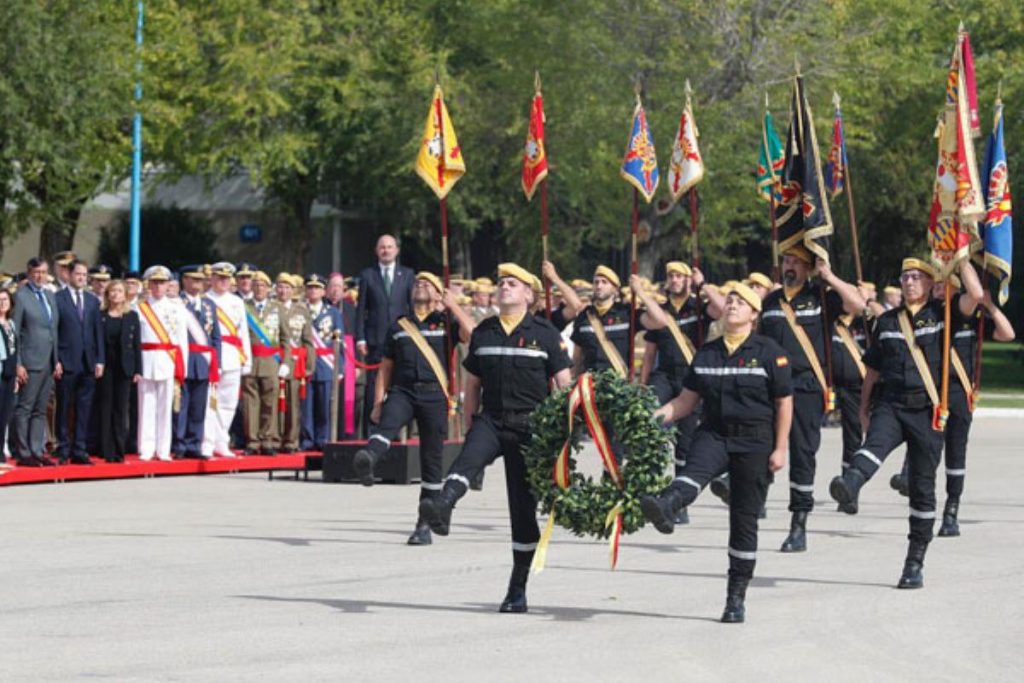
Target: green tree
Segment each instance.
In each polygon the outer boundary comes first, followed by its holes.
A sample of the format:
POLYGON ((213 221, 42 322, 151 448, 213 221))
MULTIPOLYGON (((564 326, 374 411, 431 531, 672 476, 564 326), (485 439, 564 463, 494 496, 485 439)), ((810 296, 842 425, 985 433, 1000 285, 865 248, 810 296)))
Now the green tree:
POLYGON ((0 5, 0 52, 4 66, 0 73, 0 205, 8 207, 0 213, 0 241, 18 234, 34 222, 42 226, 40 250, 44 255, 71 245, 82 205, 99 191, 113 185, 123 173, 129 158, 126 125, 130 112, 131 19, 123 3, 106 0, 84 3, 71 0, 11 0, 0 5))

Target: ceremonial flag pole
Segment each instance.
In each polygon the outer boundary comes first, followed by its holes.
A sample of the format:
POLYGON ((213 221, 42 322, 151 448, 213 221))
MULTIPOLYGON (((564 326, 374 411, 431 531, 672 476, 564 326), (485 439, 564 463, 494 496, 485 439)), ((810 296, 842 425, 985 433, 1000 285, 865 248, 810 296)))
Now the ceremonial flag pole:
POLYGON ((863 280, 863 276, 859 248, 858 232, 855 211, 851 176, 845 143, 845 137, 841 109, 841 99, 838 92, 834 92, 832 101, 834 106, 835 112, 831 147, 824 172, 826 185, 833 199, 845 189, 846 194, 856 277, 859 285, 863 280))
MULTIPOLYGON (((807 100, 803 79, 797 63, 793 86, 790 122, 785 153, 785 161, 782 174, 780 207, 782 212, 779 222, 779 251, 784 253, 791 246, 801 244, 818 258, 830 263, 829 238, 834 232, 811 109, 807 100)), ((824 354, 827 371, 824 390, 825 411, 829 413, 834 407, 833 376, 831 343, 824 343, 824 354)), ((825 288, 821 286, 821 318, 826 341, 831 338, 831 322, 828 318, 825 302, 825 288)))
MULTIPOLYGON (((638 275, 638 255, 639 199, 641 193, 648 204, 651 202, 659 182, 659 175, 654 144, 640 97, 641 87, 639 82, 635 86, 636 102, 630 135, 619 175, 634 187, 631 229, 631 274, 638 275)), ((629 339, 628 379, 632 379, 635 369, 634 349, 635 341, 637 297, 631 295, 631 309, 629 339)))
POLYGON ((769 107, 768 95, 765 91, 765 110, 762 122, 762 137, 759 152, 757 178, 759 196, 768 202, 772 245, 772 278, 774 282, 781 282, 779 264, 779 239, 777 219, 777 203, 779 192, 779 178, 785 163, 785 159, 782 145, 776 133, 769 107))
MULTIPOLYGON (((522 176, 521 183, 527 201, 531 201, 534 193, 539 187, 540 193, 540 210, 542 242, 542 257, 544 261, 549 260, 548 241, 548 203, 547 188, 548 164, 544 131, 545 120, 539 72, 535 72, 535 91, 531 106, 527 138, 524 149, 522 176)), ((551 283, 545 276, 544 279, 546 317, 550 320, 552 311, 551 292, 551 283)))
POLYGON ((951 60, 946 85, 945 105, 939 119, 935 134, 938 141, 938 158, 928 230, 928 241, 941 278, 946 282, 944 290, 945 308, 940 405, 935 408, 933 428, 942 432, 948 417, 949 370, 950 358, 950 308, 952 296, 951 275, 961 261, 968 258, 972 245, 979 237, 976 224, 987 216, 974 151, 973 139, 979 132, 972 56, 968 35, 961 23, 951 60))
MULTIPOLYGON (((415 167, 416 172, 433 191, 438 198, 440 211, 443 281, 446 291, 450 283, 448 215, 446 197, 454 185, 465 173, 465 164, 458 141, 444 102, 443 93, 439 82, 435 82, 435 88, 433 98, 426 122, 415 167)), ((450 313, 446 313, 446 350, 449 363, 449 413, 454 413, 454 398, 457 394, 455 383, 455 364, 451 362, 455 346, 451 333, 452 327, 450 313)))
MULTIPOLYGON (((685 104, 680 119, 679 127, 673 145, 668 176, 669 188, 674 202, 678 202, 684 194, 688 194, 691 228, 691 260, 695 268, 700 266, 698 207, 697 185, 704 177, 705 169, 698 145, 699 133, 692 110, 692 90, 689 80, 685 81, 685 104)), ((703 344, 703 326, 701 318, 701 308, 698 304, 697 311, 698 346, 703 344)))

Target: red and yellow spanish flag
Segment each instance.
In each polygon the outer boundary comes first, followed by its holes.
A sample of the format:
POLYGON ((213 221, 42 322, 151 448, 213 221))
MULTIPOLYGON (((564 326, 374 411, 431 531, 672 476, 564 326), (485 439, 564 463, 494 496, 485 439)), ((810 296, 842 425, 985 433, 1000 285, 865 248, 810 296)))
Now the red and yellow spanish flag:
POLYGON ((938 142, 938 155, 928 230, 928 239, 933 259, 939 267, 943 278, 954 270, 959 261, 967 257, 972 246, 979 243, 978 222, 986 216, 986 208, 973 144, 974 130, 972 122, 977 115, 971 104, 975 101, 973 63, 968 35, 961 26, 953 53, 947 78, 945 107, 940 116, 935 135, 938 142))
POLYGON ((433 191, 442 200, 466 171, 465 164, 455 131, 444 102, 442 88, 437 84, 426 121, 415 166, 416 172, 433 191))
POLYGON ((542 96, 538 77, 535 82, 536 87, 531 106, 528 133, 524 148, 522 175, 521 181, 523 190, 528 201, 532 199, 534 193, 539 185, 548 175, 548 162, 544 130, 545 121, 542 96))

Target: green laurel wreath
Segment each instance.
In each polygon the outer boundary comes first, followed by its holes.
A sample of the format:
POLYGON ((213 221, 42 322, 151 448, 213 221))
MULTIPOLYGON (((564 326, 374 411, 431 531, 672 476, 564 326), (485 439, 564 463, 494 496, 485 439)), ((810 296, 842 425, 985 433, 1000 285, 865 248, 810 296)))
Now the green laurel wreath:
POLYGON ((589 477, 576 471, 577 457, 581 449, 580 439, 587 427, 580 413, 574 420, 569 463, 571 485, 564 491, 553 482, 552 474, 554 465, 568 434, 568 399, 572 385, 549 396, 531 416, 532 437, 525 454, 528 481, 542 511, 546 514, 555 505, 557 524, 580 536, 589 535, 607 539, 611 531, 606 526, 606 516, 618 502, 623 506, 623 534, 639 530, 645 522, 639 503, 641 496, 658 493, 669 483, 668 469, 676 429, 662 429, 652 418, 652 413, 659 405, 650 387, 628 384, 612 370, 593 374, 597 409, 609 437, 625 460, 620 466, 624 487, 620 490, 608 476, 589 477))

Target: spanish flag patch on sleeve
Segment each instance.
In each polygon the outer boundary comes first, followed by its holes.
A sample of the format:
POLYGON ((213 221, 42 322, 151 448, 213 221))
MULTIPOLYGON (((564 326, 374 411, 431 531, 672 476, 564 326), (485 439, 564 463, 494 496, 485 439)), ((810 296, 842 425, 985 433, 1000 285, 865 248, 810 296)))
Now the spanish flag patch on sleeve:
POLYGON ((776 360, 777 367, 784 367, 788 366, 788 356, 779 356, 776 360))

